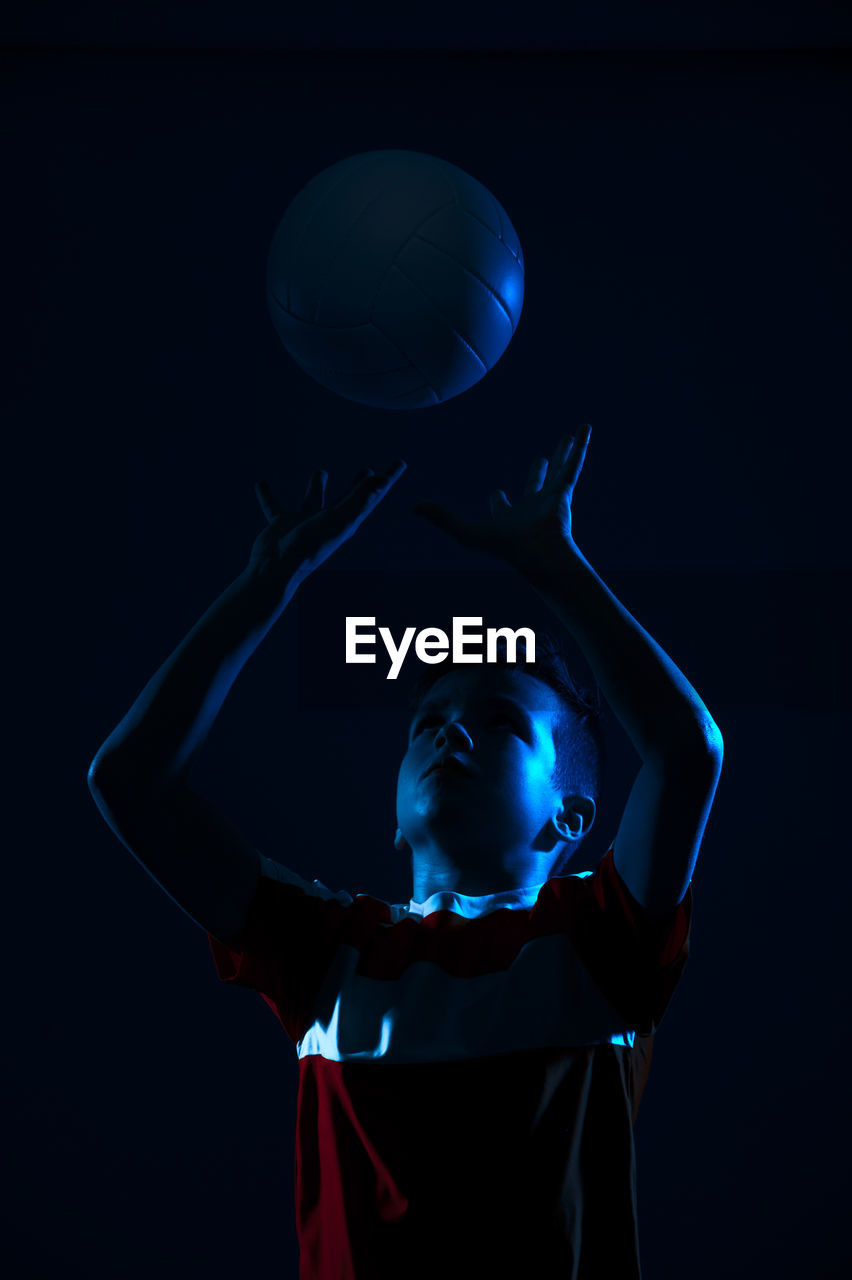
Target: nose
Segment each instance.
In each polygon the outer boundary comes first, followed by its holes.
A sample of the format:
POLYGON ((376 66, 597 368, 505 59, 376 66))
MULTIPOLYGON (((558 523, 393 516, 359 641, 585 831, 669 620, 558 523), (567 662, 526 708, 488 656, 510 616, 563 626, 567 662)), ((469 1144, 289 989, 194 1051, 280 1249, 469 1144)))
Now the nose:
POLYGON ((459 722, 453 721, 441 727, 435 739, 434 746, 440 750, 445 744, 452 750, 470 751, 473 747, 473 741, 469 734, 459 722))

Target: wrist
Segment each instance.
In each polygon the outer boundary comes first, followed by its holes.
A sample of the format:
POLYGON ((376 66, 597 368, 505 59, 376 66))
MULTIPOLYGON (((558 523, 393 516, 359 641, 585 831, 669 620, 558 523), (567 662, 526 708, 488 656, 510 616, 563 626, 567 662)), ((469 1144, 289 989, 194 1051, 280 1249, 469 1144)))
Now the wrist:
POLYGON ((249 614, 255 624, 265 626, 275 621, 292 598, 299 586, 308 575, 304 569, 294 563, 284 562, 280 560, 257 560, 249 563, 231 584, 228 594, 239 600, 241 608, 249 614))
POLYGON ((567 575, 575 573, 583 567, 590 567, 587 560, 572 539, 566 539, 561 543, 548 547, 547 551, 519 558, 516 566, 524 577, 537 589, 545 589, 564 583, 567 575))

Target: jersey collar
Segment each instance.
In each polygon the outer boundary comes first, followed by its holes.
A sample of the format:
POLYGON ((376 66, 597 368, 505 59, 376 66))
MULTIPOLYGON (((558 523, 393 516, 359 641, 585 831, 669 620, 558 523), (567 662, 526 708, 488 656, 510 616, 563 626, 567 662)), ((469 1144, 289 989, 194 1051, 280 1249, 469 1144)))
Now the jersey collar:
POLYGON ((514 888, 493 894, 477 896, 469 896, 450 891, 437 892, 421 903, 410 900, 408 910, 409 914, 424 917, 441 910, 448 910, 469 919, 485 915, 501 908, 518 909, 530 909, 535 903, 544 882, 542 884, 514 888))

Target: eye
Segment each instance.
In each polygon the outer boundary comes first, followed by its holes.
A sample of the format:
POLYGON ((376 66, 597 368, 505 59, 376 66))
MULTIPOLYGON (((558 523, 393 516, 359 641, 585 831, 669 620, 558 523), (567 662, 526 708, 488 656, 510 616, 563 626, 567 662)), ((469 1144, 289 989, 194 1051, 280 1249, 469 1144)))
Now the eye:
POLYGON ((516 727, 513 718, 509 713, 503 712, 495 712, 489 719, 489 723, 504 723, 510 728, 514 730, 516 727))
POLYGON ((439 723, 439 717, 432 715, 422 718, 415 726, 413 732, 413 736, 417 736, 422 730, 430 724, 439 723))

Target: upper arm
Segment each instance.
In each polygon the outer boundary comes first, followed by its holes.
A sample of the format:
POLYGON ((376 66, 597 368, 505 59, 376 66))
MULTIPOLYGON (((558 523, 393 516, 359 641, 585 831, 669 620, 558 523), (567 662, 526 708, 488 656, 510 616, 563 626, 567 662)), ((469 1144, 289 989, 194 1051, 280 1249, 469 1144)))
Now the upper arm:
POLYGON ((145 788, 108 770, 90 770, 89 784, 94 800, 111 829, 166 893, 206 932, 226 943, 239 935, 257 888, 260 874, 260 855, 212 805, 183 785, 167 789, 145 788))
POLYGON ((613 846, 613 860, 618 874, 635 900, 643 907, 649 919, 658 919, 670 913, 684 897, 693 875, 701 842, 721 771, 723 751, 720 738, 717 743, 673 753, 663 761, 643 764, 630 792, 613 846))

